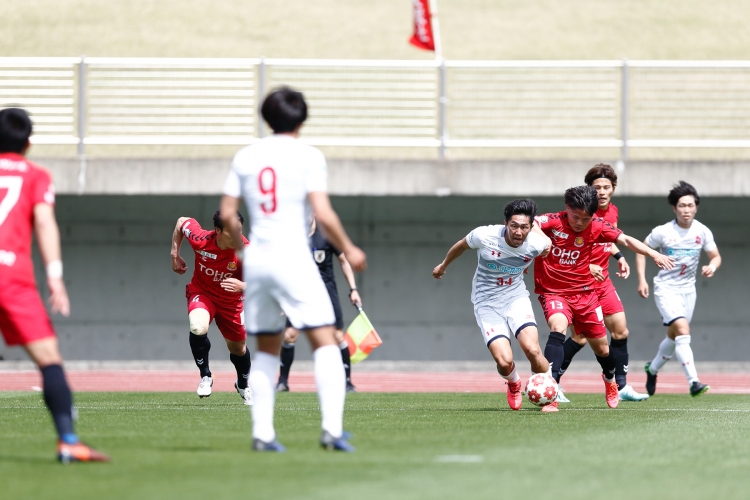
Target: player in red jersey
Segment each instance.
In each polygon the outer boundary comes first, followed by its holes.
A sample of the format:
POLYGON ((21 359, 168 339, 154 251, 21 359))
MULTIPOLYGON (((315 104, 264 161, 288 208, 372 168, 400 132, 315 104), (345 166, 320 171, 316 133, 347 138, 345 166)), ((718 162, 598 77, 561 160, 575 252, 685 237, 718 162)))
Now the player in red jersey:
MULTIPOLYGON (((187 270, 186 262, 180 256, 181 243, 186 237, 195 254, 195 262, 192 280, 186 287, 186 293, 190 331, 189 337, 192 353, 202 376, 196 393, 202 398, 210 396, 213 382, 209 365, 208 355, 211 345, 207 335, 209 324, 214 320, 226 343, 230 353, 230 359, 236 369, 237 379, 234 386, 246 405, 252 405, 253 398, 247 382, 252 361, 245 340, 243 292, 246 284, 241 281, 242 275, 241 263, 237 258, 233 241, 228 231, 224 231, 224 226, 219 210, 213 216, 214 229, 210 231, 203 229, 195 219, 184 217, 179 218, 173 231, 171 256, 173 272, 184 274, 187 270)), ((238 211, 237 216, 241 225, 245 221, 238 211)), ((247 240, 243 238, 243 242, 247 245, 247 240)))
POLYGON ((43 382, 44 401, 52 415, 59 438, 57 450, 58 459, 65 464, 71 461, 109 461, 108 457, 82 443, 74 431, 72 411, 72 394, 66 380, 57 338, 36 286, 31 255, 32 227, 35 231, 41 256, 46 268, 51 312, 69 316, 70 304, 63 278, 59 230, 54 213, 55 194, 50 174, 44 169, 26 160, 24 156, 30 146, 29 139, 32 132, 32 124, 25 110, 14 108, 0 110, 0 331, 8 346, 21 345, 40 369, 43 382))
MULTIPOLYGON (((610 348, 616 361, 615 377, 621 401, 640 401, 648 398, 648 394, 640 394, 627 384, 627 376, 628 358, 627 341, 629 333, 622 303, 609 276, 608 270, 610 256, 617 261, 619 269, 616 275, 626 280, 630 273, 629 265, 614 243, 602 243, 595 246, 590 267, 596 283, 595 287, 602 310, 605 326, 611 334, 610 348)), ((610 201, 617 185, 617 176, 611 165, 597 164, 587 172, 584 180, 586 184, 596 189, 598 197, 598 209, 595 215, 609 222, 616 227, 618 222, 618 208, 610 201)), ((576 333, 573 327, 572 335, 563 344, 565 356, 560 368, 561 377, 570 364, 572 359, 586 343, 586 338, 576 333)), ((560 389, 558 395, 558 402, 569 402, 560 389)))
MULTIPOLYGON (((539 230, 552 239, 553 249, 546 258, 535 260, 535 291, 538 295, 551 332, 545 347, 545 356, 552 365, 552 376, 559 381, 560 367, 564 357, 563 343, 565 339, 564 333, 571 324, 578 333, 586 338, 602 368, 607 404, 611 409, 618 406, 618 391, 614 376, 616 361, 609 351, 602 311, 595 288, 596 284, 589 267, 597 243, 617 243, 636 252, 653 258, 658 267, 669 269, 673 266, 673 259, 664 256, 624 233, 605 220, 594 216, 598 208, 598 195, 593 187, 583 185, 566 190, 564 198, 566 207, 565 211, 537 216, 539 230)), ((557 411, 557 402, 547 406, 545 411, 557 411)))

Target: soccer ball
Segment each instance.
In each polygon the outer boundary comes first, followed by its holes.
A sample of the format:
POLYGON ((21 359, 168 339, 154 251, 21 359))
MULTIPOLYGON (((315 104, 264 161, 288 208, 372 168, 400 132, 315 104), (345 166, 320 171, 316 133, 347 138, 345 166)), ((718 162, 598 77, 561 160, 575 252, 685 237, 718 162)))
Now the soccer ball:
POLYGON ((533 374, 529 379, 526 386, 526 394, 530 402, 535 405, 542 407, 551 403, 556 400, 558 389, 558 385, 550 374, 547 373, 533 374))

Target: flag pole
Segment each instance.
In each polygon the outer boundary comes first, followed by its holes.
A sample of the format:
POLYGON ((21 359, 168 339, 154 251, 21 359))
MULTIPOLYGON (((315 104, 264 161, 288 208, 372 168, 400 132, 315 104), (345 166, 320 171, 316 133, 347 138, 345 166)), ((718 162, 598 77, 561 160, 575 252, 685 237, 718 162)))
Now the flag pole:
POLYGON ((429 0, 430 15, 435 49, 435 58, 438 60, 442 60, 442 48, 440 32, 439 26, 437 0, 429 0))

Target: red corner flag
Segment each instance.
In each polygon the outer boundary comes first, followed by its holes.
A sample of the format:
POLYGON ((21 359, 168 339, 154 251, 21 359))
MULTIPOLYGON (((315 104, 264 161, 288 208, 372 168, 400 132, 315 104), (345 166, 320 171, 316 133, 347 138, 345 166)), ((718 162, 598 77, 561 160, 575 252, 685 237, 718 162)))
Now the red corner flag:
POLYGON ((409 42, 413 45, 421 49, 435 51, 435 42, 433 34, 429 4, 429 0, 412 0, 414 11, 414 33, 409 42))

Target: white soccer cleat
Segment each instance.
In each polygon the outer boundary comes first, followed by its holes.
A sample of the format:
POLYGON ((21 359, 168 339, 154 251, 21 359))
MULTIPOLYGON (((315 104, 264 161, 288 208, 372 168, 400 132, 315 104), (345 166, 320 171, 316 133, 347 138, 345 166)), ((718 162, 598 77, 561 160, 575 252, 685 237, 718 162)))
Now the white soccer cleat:
POLYGON ((621 401, 641 401, 649 398, 649 394, 642 394, 635 391, 630 385, 625 385, 622 389, 618 391, 619 399, 621 401))
POLYGON ((201 380, 197 390, 197 395, 201 398, 209 397, 211 395, 213 382, 212 377, 206 376, 201 378, 201 380))
POLYGON ((249 386, 244 389, 239 389, 237 382, 235 382, 235 388, 242 398, 243 400, 243 404, 247 406, 252 406, 254 402, 253 394, 249 386))
POLYGON ((558 385, 558 388, 556 400, 557 403, 570 403, 570 401, 565 395, 562 386, 558 385))

